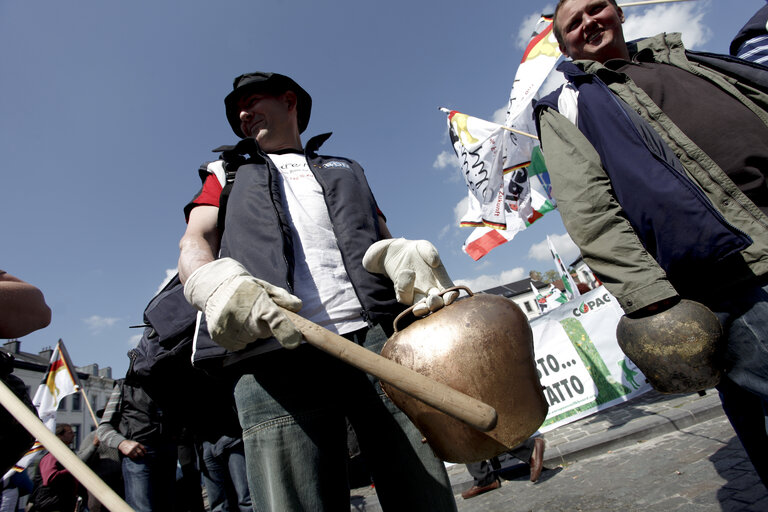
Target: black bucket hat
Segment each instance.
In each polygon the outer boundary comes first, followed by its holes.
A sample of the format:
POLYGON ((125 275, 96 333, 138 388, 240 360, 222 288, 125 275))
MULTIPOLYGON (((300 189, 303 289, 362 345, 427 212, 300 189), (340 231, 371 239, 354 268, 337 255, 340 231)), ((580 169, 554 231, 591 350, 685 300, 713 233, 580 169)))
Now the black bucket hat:
POLYGON ((227 118, 235 134, 242 138, 246 138, 240 128, 240 112, 238 106, 238 101, 245 96, 258 92, 262 92, 277 95, 289 90, 294 92, 297 96, 297 116, 299 132, 303 133, 308 124, 311 111, 312 100, 309 94, 291 78, 277 73, 263 72, 254 72, 241 75, 234 79, 232 92, 225 97, 225 105, 227 118))

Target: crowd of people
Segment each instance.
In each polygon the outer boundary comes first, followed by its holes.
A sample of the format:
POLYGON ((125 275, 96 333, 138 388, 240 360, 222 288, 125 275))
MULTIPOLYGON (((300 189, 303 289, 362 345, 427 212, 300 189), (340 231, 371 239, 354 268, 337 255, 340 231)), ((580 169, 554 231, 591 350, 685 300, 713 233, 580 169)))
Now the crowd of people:
MULTIPOLYGON (((231 377, 232 418, 237 427, 207 440, 187 441, 143 387, 130 378, 119 381, 81 457, 115 476, 110 482, 137 512, 175 510, 178 460, 202 470, 211 510, 341 510, 349 507, 348 434, 352 428, 383 510, 457 510, 446 469, 408 418, 384 396, 377 380, 306 343, 286 309, 375 353, 391 333, 394 316, 411 304, 419 317, 451 304, 456 293, 444 293, 453 283, 430 242, 393 237, 358 161, 318 153, 330 133, 301 142, 312 112, 312 96, 288 75, 259 71, 238 75, 224 101, 226 118, 240 142, 223 150, 220 159, 206 164, 202 188, 184 209, 188 223, 180 244, 178 268, 186 300, 200 312, 193 362, 231 377), (186 444, 193 452, 180 457, 186 444)), ((681 299, 700 301, 716 315, 723 327, 722 378, 718 388, 724 409, 763 483, 768 484, 766 461, 768 394, 768 69, 762 66, 767 9, 761 9, 734 40, 731 56, 687 51, 678 34, 664 34, 629 42, 623 38, 624 13, 614 0, 559 0, 553 29, 566 60, 559 66, 568 83, 536 103, 535 112, 541 146, 563 222, 587 263, 632 319, 650 319, 661 312, 674 312, 681 299)), ((0 272, 0 285, 13 283, 26 302, 1 302, 0 337, 14 337, 46 325, 51 316, 39 292, 0 272)), ((68 511, 79 501, 97 510, 98 505, 50 454, 39 461, 40 487, 56 488, 68 511)), ((491 460, 471 466, 476 484, 463 495, 466 500, 500 486, 491 460)), ((534 438, 509 453, 530 465, 532 482, 540 477, 544 439, 534 438)), ((60 424, 55 433, 66 443, 72 429, 60 424)))

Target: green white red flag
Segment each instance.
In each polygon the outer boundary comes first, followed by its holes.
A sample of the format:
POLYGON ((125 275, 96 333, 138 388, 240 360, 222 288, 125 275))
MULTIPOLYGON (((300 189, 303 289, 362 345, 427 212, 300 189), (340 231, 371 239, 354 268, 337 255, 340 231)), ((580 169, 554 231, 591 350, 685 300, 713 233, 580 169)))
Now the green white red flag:
POLYGON ((564 286, 566 295, 568 300, 571 300, 581 295, 570 273, 566 268, 553 243, 549 236, 547 236, 548 245, 554 261, 556 271, 560 276, 564 286))
POLYGON ((535 296, 536 303, 540 313, 543 314, 548 312, 569 301, 567 297, 557 288, 554 285, 550 284, 547 289, 541 291, 535 288, 533 284, 530 282, 531 289, 535 296))

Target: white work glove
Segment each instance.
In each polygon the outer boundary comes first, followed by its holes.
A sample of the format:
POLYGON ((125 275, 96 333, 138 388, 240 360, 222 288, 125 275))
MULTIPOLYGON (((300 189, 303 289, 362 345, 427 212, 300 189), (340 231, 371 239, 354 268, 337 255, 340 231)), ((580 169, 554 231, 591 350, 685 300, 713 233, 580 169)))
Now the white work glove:
POLYGON ((454 286, 443 265, 436 249, 430 242, 423 240, 414 241, 398 238, 381 240, 371 245, 366 252, 363 259, 363 267, 370 272, 386 275, 393 281, 398 302, 408 305, 416 304, 413 310, 414 315, 423 316, 453 302, 458 297, 459 291, 453 291, 442 296, 438 295, 446 289, 454 286))
POLYGON ((286 348, 295 348, 300 344, 302 337, 300 332, 288 318, 279 310, 278 305, 297 313, 302 306, 301 300, 281 288, 259 279, 253 277, 242 265, 232 258, 222 258, 203 265, 193 272, 185 283, 184 294, 188 302, 205 313, 209 332, 214 341, 228 350, 237 351, 256 340, 273 336, 286 348))

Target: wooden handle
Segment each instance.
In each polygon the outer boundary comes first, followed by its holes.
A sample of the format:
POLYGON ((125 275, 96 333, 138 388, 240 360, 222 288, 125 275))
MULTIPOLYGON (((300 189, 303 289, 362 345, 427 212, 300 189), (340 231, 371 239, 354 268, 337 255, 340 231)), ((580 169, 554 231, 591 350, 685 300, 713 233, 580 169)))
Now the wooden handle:
POLYGON ((124 501, 108 486, 53 433, 43 423, 4 383, 0 380, 0 402, 26 430, 38 440, 58 461, 108 509, 115 512, 135 512, 132 508, 124 501))
POLYGON ((494 408, 465 394, 366 349, 340 336, 325 329, 286 309, 281 309, 302 333, 306 341, 312 345, 367 373, 373 375, 417 399, 483 432, 491 431, 497 424, 497 414, 494 408))

